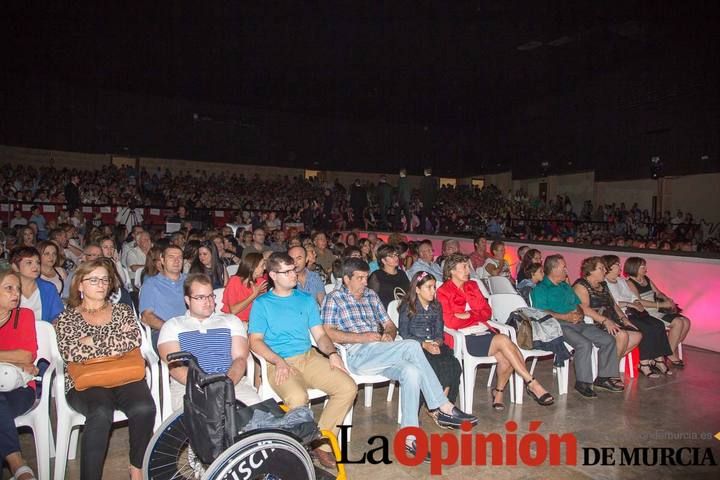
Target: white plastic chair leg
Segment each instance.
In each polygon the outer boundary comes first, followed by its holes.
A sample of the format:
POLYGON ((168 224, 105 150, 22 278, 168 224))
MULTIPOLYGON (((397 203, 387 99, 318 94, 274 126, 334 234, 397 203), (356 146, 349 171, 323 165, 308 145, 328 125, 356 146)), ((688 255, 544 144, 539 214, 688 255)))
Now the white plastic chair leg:
POLYGON ((53 478, 57 479, 61 479, 65 478, 65 471, 69 453, 69 448, 71 432, 68 431, 71 427, 70 419, 58 418, 57 434, 56 455, 53 478))
POLYGON ((472 415, 472 411, 474 396, 474 389, 476 377, 476 365, 471 368, 465 368, 463 372, 465 387, 465 412, 472 415))
POLYGON ((496 365, 492 363, 488 379, 487 386, 487 387, 491 387, 492 385, 492 381, 496 372, 496 365))
POLYGON ((511 384, 514 383, 516 394, 514 399, 511 399, 511 402, 518 404, 523 404, 524 380, 520 375, 515 372, 514 371, 511 380, 512 381, 507 383, 511 384))
POLYGON ((386 400, 387 402, 391 402, 392 400, 395 388, 395 381, 390 381, 388 388, 388 391, 386 400))
POLYGON ((569 360, 565 360, 563 366, 557 367, 557 371, 558 389, 559 395, 565 395, 568 393, 569 371, 569 360))
POLYGON ((677 347, 677 355, 680 360, 684 359, 683 358, 683 354, 682 343, 680 342, 677 347))
POLYGON ((537 357, 534 357, 529 372, 532 376, 534 373, 534 371, 538 361, 537 357))
POLYGON ((72 460, 76 459, 77 455, 78 446, 79 440, 79 428, 73 428, 70 435, 69 447, 68 460, 72 460))
POLYGON ((368 408, 372 406, 373 388, 373 384, 365 384, 364 387, 364 406, 368 408))

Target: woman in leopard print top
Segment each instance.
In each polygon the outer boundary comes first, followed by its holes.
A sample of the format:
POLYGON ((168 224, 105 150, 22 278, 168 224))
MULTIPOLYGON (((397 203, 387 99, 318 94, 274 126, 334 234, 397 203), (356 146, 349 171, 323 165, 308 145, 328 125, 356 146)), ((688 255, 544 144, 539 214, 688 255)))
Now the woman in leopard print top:
MULTIPOLYGON (((65 362, 76 362, 125 353, 141 345, 141 334, 132 309, 124 304, 111 305, 108 298, 117 288, 117 280, 99 259, 81 264, 73 276, 67 310, 58 317, 56 328, 59 351, 65 362)), ((68 402, 72 408, 86 416, 86 423, 82 438, 81 467, 81 480, 101 478, 115 409, 121 410, 128 418, 130 449, 130 478, 136 480, 142 479, 141 470, 144 452, 152 435, 156 409, 146 382, 142 380, 114 388, 93 387, 82 391, 75 390, 72 380, 66 372, 65 390, 68 402)))

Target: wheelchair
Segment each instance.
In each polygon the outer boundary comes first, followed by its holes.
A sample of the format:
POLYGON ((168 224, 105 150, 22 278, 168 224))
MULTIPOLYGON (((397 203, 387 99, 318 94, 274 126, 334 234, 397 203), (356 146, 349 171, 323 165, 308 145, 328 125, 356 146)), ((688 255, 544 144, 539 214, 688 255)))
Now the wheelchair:
MULTIPOLYGON (((145 479, 160 480, 182 479, 189 480, 346 480, 344 465, 339 464, 337 477, 314 465, 308 451, 309 444, 290 432, 278 429, 259 429, 248 431, 233 437, 233 443, 209 464, 203 463, 193 451, 191 446, 192 430, 191 424, 183 410, 179 410, 163 422, 150 441, 146 450, 143 463, 143 475, 145 479)), ((195 383, 195 387, 205 388, 209 385, 227 378, 224 374, 207 374, 203 372, 194 356, 186 352, 177 352, 167 356, 169 362, 184 361, 189 368, 187 390, 195 383), (191 382, 191 372, 198 377, 199 382, 191 382)), ((339 451, 337 439, 331 431, 321 431, 322 436, 328 438, 337 459, 339 451)), ((186 401, 190 396, 186 393, 186 401)))

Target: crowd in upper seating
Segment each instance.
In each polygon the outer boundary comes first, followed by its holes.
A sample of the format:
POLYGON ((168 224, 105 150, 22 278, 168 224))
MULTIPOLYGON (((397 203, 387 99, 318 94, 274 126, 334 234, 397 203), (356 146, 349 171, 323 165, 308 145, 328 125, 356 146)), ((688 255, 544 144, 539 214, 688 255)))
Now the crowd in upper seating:
MULTIPOLYGON (((545 202, 522 191, 504 193, 492 184, 481 188, 441 186, 431 195, 426 194, 427 187, 403 194, 402 177, 395 186, 384 178, 377 184, 362 184, 359 180, 349 186, 312 179, 281 177, 263 180, 256 176, 209 174, 201 171, 174 173, 163 169, 137 171, 132 167, 105 166, 98 170, 84 171, 27 166, 5 166, 0 179, 4 197, 31 202, 69 202, 67 186, 76 174, 80 203, 91 205, 139 205, 189 209, 197 220, 209 220, 201 209, 230 209, 237 212, 236 223, 259 225, 271 210, 280 222, 304 223, 306 230, 318 228, 330 230, 358 227, 368 230, 406 231, 431 234, 483 234, 492 237, 690 252, 719 252, 720 244, 718 226, 693 217, 692 213, 667 211, 654 220, 648 211, 621 203, 594 206, 590 200, 576 207, 568 197, 558 196, 545 202)), ((17 211, 7 226, 19 228, 33 221, 25 212, 17 211)), ((72 212, 65 212, 57 223, 74 222, 72 212)))

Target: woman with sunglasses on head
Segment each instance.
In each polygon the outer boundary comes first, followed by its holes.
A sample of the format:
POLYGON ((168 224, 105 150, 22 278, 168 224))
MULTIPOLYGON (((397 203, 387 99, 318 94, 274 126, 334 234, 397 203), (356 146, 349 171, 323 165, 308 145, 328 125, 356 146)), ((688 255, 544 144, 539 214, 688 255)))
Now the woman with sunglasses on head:
POLYGON ((640 359, 639 370, 645 377, 656 378, 660 375, 671 375, 672 373, 665 364, 664 357, 672 353, 663 322, 651 316, 644 307, 637 296, 630 288, 627 281, 620 276, 620 262, 619 257, 612 255, 606 255, 601 258, 607 270, 605 281, 614 299, 618 305, 625 313, 630 322, 640 330, 643 336, 639 346, 640 359))
POLYGON ((213 285, 213 289, 223 288, 227 285, 229 276, 225 267, 220 257, 217 249, 213 241, 208 240, 201 243, 197 252, 197 256, 192 262, 189 273, 204 273, 210 277, 213 285))
POLYGON ((156 409, 147 384, 144 378, 127 384, 113 387, 93 386, 80 390, 75 387, 74 379, 68 373, 67 362, 80 362, 125 354, 139 348, 141 344, 141 333, 132 308, 124 304, 111 304, 110 297, 117 288, 117 278, 106 268, 103 258, 80 264, 73 277, 67 310, 58 317, 56 328, 59 351, 65 363, 65 392, 68 402, 73 409, 87 417, 81 441, 81 480, 101 479, 109 440, 114 411, 121 410, 128 418, 130 449, 130 460, 129 473, 132 480, 142 480, 141 471, 144 453, 153 432, 156 409))
MULTIPOLYGON (((18 308, 20 300, 20 277, 15 271, 0 271, 0 362, 12 365, 9 369, 17 368, 30 375, 38 375, 38 370, 34 363, 37 351, 35 320, 32 310, 24 308, 18 308)), ((11 474, 18 480, 35 480, 35 475, 22 456, 18 434, 14 421, 15 417, 24 414, 33 406, 36 398, 34 380, 13 390, 0 392, 0 459, 8 464, 11 474)))
POLYGON ((377 253, 379 269, 375 271, 369 276, 367 286, 377 293, 386 309, 390 303, 397 298, 404 296, 409 289, 409 280, 406 274, 399 269, 400 261, 400 256, 397 247, 393 245, 387 244, 379 247, 377 253))
POLYGON ((413 276, 408 291, 399 308, 399 335, 406 340, 411 339, 419 342, 428 361, 444 389, 444 393, 450 402, 455 403, 459 392, 460 377, 462 373, 462 368, 459 362, 454 356, 452 349, 447 346, 444 341, 444 327, 442 307, 436 299, 436 279, 426 271, 420 271, 413 276))

